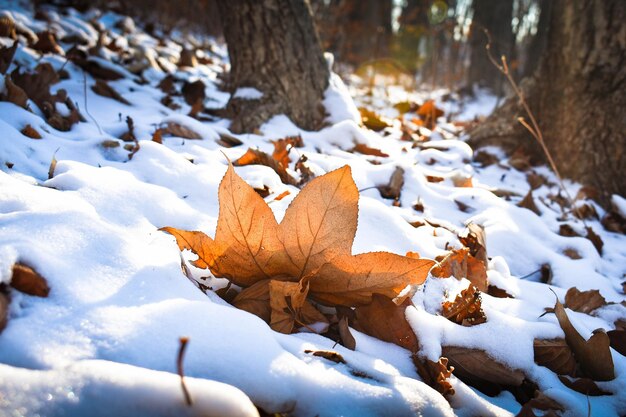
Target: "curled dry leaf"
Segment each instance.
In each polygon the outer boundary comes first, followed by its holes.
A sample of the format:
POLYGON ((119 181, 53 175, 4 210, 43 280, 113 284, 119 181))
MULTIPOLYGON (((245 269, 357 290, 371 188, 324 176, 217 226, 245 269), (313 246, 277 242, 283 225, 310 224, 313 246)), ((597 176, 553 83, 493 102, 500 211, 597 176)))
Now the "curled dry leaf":
POLYGON ((272 142, 274 146, 274 150, 272 156, 272 158, 285 168, 287 168, 290 162, 289 151, 294 147, 303 147, 304 145, 302 138, 299 134, 298 136, 289 136, 272 142))
POLYGON ((585 340, 578 332, 571 323, 568 317, 564 307, 557 298, 554 310, 561 328, 564 331, 567 343, 574 353, 575 358, 584 374, 597 381, 607 381, 615 378, 614 370, 614 366, 610 350, 610 341, 608 335, 603 331, 596 331, 589 340, 585 340))
POLYGON ((16 105, 25 109, 28 107, 28 97, 24 90, 18 86, 12 81, 10 76, 6 74, 5 79, 5 85, 6 93, 2 95, 2 100, 10 102, 16 105))
POLYGON ((445 396, 451 396, 455 394, 454 389, 448 380, 454 371, 454 367, 449 366, 448 358, 442 357, 436 362, 427 359, 423 359, 414 354, 413 353, 412 360, 423 382, 434 388, 440 393, 445 396))
POLYGON ((47 30, 37 33, 38 39, 36 43, 32 45, 32 48, 40 52, 44 53, 48 53, 64 55, 64 51, 57 43, 55 34, 52 32, 47 30))
POLYGON ((270 323, 271 315, 269 288, 270 280, 265 280, 259 281, 247 288, 244 288, 234 299, 232 303, 235 307, 256 315, 268 323, 270 323))
POLYGON ((487 319, 482 309, 480 292, 470 283, 467 288, 462 291, 455 299, 453 302, 445 301, 447 302, 442 303, 442 315, 451 321, 464 326, 471 326, 485 323, 487 319))
POLYGON ((534 352, 534 360, 538 365, 547 367, 554 372, 560 375, 566 375, 575 376, 577 368, 575 359, 572 351, 564 339, 535 339, 533 344, 534 352))
POLYGON ((449 362, 454 368, 453 373, 462 380, 471 385, 478 384, 485 382, 502 385, 515 386, 520 386, 524 380, 525 376, 521 371, 512 369, 504 364, 498 362, 482 350, 462 347, 458 346, 442 346, 442 356, 448 358, 449 362))
POLYGON ((47 297, 49 293, 50 289, 45 278, 44 278, 32 268, 22 263, 17 263, 13 265, 10 285, 15 289, 26 294, 41 297, 47 297))
POLYGON ((334 351, 322 350, 305 350, 304 353, 313 355, 311 356, 321 357, 328 360, 333 362, 338 363, 346 364, 346 362, 342 355, 334 351))
POLYGON ((515 417, 537 417, 537 416, 532 409, 536 409, 547 412, 543 414, 543 417, 557 416, 556 411, 565 411, 562 405, 553 399, 547 396, 541 392, 537 391, 535 397, 530 400, 523 405, 520 411, 515 417))
POLYGON ((162 136, 162 129, 156 129, 152 137, 152 141, 156 143, 161 144, 163 143, 162 136))
POLYGON ((287 172, 285 167, 277 162, 273 157, 266 153, 257 149, 250 148, 240 158, 233 162, 233 166, 258 165, 263 165, 272 168, 280 178, 284 184, 297 185, 297 181, 287 172))
POLYGON ((442 116, 443 116, 444 112, 440 109, 436 107, 434 101, 428 100, 422 105, 420 107, 417 111, 418 116, 423 120, 425 127, 432 130, 435 127, 437 119, 442 116))
POLYGON ((389 183, 387 185, 379 186, 378 189, 382 197, 395 200, 399 200, 404 182, 404 170, 400 167, 396 167, 392 175, 391 175, 389 183))
POLYGON ((459 236, 459 239, 463 245, 470 249, 470 255, 479 260, 487 267, 488 263, 486 240, 486 235, 483 226, 477 224, 472 222, 468 224, 466 229, 463 234, 459 236))
POLYGON ((341 340, 341 344, 348 349, 355 350, 356 346, 356 341, 350 330, 348 321, 348 317, 344 316, 339 319, 338 326, 339 333, 341 340))
POLYGON ((470 250, 466 248, 462 248, 454 250, 443 258, 436 258, 440 263, 431 270, 431 274, 436 277, 443 278, 447 278, 453 276, 458 279, 467 278, 479 291, 488 292, 488 282, 486 268, 484 264, 476 258, 470 255, 470 250))
POLYGON ((305 164, 308 159, 305 155, 301 155, 295 165, 295 170, 299 172, 301 177, 300 182, 299 180, 298 186, 301 186, 307 183, 316 176, 311 169, 305 164))
POLYGON ((592 242, 592 243, 596 249, 599 254, 602 255, 602 251, 604 244, 602 240, 599 235, 596 234, 591 227, 586 227, 586 231, 587 233, 585 237, 592 242))
POLYGON ((605 299, 598 290, 579 291, 576 287, 572 287, 566 293, 564 306, 574 311, 588 314, 596 309, 608 305, 605 299))

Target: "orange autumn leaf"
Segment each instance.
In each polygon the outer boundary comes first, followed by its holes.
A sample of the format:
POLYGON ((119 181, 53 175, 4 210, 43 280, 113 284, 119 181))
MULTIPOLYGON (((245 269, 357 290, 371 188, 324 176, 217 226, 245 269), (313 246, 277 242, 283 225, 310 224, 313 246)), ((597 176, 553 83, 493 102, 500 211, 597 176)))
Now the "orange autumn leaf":
POLYGON ((370 147, 366 145, 361 143, 357 143, 352 150, 352 152, 355 152, 360 153, 366 155, 382 157, 388 157, 389 155, 385 153, 378 149, 370 147))
POLYGON ((458 324, 465 326, 471 326, 483 323, 487 321, 485 314, 482 309, 480 291, 470 283, 466 289, 465 289, 456 297, 454 301, 447 301, 442 304, 442 315, 448 319, 458 324))
MULTIPOLYGON (((160 229, 174 235, 181 250, 188 249, 198 255, 198 260, 191 262, 196 267, 210 269, 215 276, 228 278, 233 283, 245 288, 234 301, 235 305, 245 305, 257 315, 267 317, 267 307, 260 305, 275 296, 273 316, 285 298, 289 297, 287 306, 295 312, 293 319, 307 325, 316 316, 316 312, 300 302, 292 291, 293 286, 279 283, 285 281, 306 287, 310 298, 326 304, 351 306, 369 303, 375 293, 392 298, 397 296, 409 285, 423 283, 434 262, 427 259, 415 259, 384 252, 367 253, 353 256, 351 252, 357 225, 359 195, 348 165, 309 182, 290 204, 281 223, 277 223, 267 203, 234 172, 234 166, 230 165, 220 185, 218 194, 220 209, 215 240, 199 231, 188 231, 167 227, 160 229), (265 298, 263 285, 267 286, 270 296, 265 298), (264 280, 273 280, 266 284, 257 284, 264 280)), ((290 318, 285 325, 274 324, 282 331, 289 331, 290 318)))

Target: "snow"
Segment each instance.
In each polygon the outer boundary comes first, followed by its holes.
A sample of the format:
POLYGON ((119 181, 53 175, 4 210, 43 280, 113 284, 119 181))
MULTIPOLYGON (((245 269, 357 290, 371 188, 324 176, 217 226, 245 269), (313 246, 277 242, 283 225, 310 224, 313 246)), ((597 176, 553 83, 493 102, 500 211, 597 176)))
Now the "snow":
MULTIPOLYGON (((159 103, 164 94, 156 86, 166 74, 155 68, 143 72, 148 83, 141 83, 113 55, 91 59, 126 76, 109 84, 132 104, 128 106, 95 94, 90 88, 96 81, 62 57, 47 55, 40 60, 68 71, 70 77, 53 86, 53 92, 64 87, 88 120, 63 133, 49 127, 37 109, 34 114, 5 101, 0 103, 0 283, 9 283, 14 262, 25 262, 46 277, 52 292, 44 299, 12 291, 8 325, 0 334, 0 415, 217 415, 256 415, 255 405, 268 411, 307 416, 413 416, 514 416, 522 406, 507 392, 490 398, 452 376, 455 393, 450 402, 419 380, 408 351, 355 331, 356 351, 349 350, 322 335, 303 333, 285 335, 274 332, 261 319, 231 306, 210 291, 205 295, 180 272, 181 256, 172 237, 157 230, 167 225, 214 235, 218 214, 217 189, 228 163, 252 147, 271 153, 275 139, 300 133, 305 146, 291 152, 308 157, 307 166, 318 176, 349 163, 360 194, 358 228, 352 253, 382 250, 403 254, 410 250, 431 259, 461 245, 455 235, 470 221, 486 227, 490 282, 516 297, 508 300, 482 295, 488 322, 474 327, 461 327, 440 316, 441 301, 451 300, 467 286, 467 280, 429 278, 412 299, 416 307, 407 309, 407 318, 420 341, 422 355, 437 361, 442 344, 482 349, 499 362, 524 372, 547 394, 565 406, 570 415, 586 415, 588 400, 595 415, 626 414, 626 360, 613 351, 617 379, 598 384, 615 395, 588 398, 564 387, 552 371, 534 364, 532 339, 564 336, 554 315, 538 316, 555 303, 553 289, 562 301, 567 288, 598 289, 611 304, 591 316, 568 311, 573 324, 587 338, 595 328, 613 329, 616 320, 626 318, 621 282, 626 272, 625 236, 604 231, 598 220, 586 220, 605 243, 602 257, 586 238, 559 236, 562 214, 547 197, 558 189, 548 184, 534 191, 542 216, 515 205, 530 190, 525 174, 500 164, 483 168, 470 164, 473 150, 459 138, 453 125, 440 120, 445 129, 423 130, 432 140, 416 147, 401 140, 397 119, 386 136, 359 127, 360 116, 351 94, 363 104, 398 117, 388 101, 423 100, 427 92, 375 91, 372 97, 361 94, 357 83, 348 87, 333 73, 324 99, 328 126, 319 132, 302 131, 285 116, 275 116, 255 134, 231 135, 227 120, 200 121, 188 116, 190 108, 180 96, 172 98, 181 108, 175 111, 159 103), (405 170, 405 182, 397 208, 373 187, 386 184, 397 165, 405 170), (183 335, 190 340, 184 360, 186 381, 195 405, 185 406, 176 369, 177 342, 183 335), (171 122, 200 133, 201 141, 164 135, 162 145, 151 141, 154 130, 171 122), (123 142, 113 148, 103 145, 127 132, 126 116, 132 117, 140 148, 130 161, 123 142), (338 364, 305 353, 305 349, 338 351, 347 363, 338 364), (383 150, 389 158, 367 156, 350 152, 357 142, 383 150), (548 262, 554 274, 550 286, 540 283, 532 273, 548 262), (224 133, 237 137, 244 145, 226 149, 216 142, 224 133), (28 123, 43 136, 34 141, 19 133, 28 123), (472 177, 474 188, 457 188, 452 184, 456 177, 472 177), (520 195, 508 201, 491 193, 495 189, 514 191, 520 195), (47 177, 53 154, 58 161, 52 180, 47 177), (582 258, 574 260, 564 254, 565 249, 574 249, 582 258), (426 175, 443 177, 442 183, 427 182, 426 175), (425 206, 422 213, 411 208, 418 200, 425 206), (416 229, 408 222, 432 222, 416 229), (468 205, 467 211, 460 210, 457 201, 468 205)), ((223 46, 216 45, 210 56, 220 62, 181 70, 175 66, 181 46, 170 40, 161 45, 138 28, 119 46, 152 50, 180 80, 205 82, 208 106, 222 107, 230 96, 219 89, 218 76, 223 69, 223 46)), ((262 165, 235 168, 252 187, 269 187, 269 204, 279 221, 299 189, 282 183, 274 171, 262 165), (281 201, 271 201, 286 189, 291 194, 281 201)), ((113 25, 123 17, 112 13, 100 14, 50 13, 51 22, 65 33, 79 32, 95 45, 97 34, 87 22, 93 16, 115 36, 124 37, 113 25)), ((496 98, 479 91, 473 101, 443 101, 443 92, 433 92, 438 104, 456 121, 490 113, 496 98)), ((5 8, 26 28, 35 32, 46 27, 27 10, 7 1, 5 8)), ((40 55, 21 44, 15 57, 23 67, 34 68, 40 55)), ((214 289, 224 286, 224 280, 208 277, 208 272, 194 270, 194 277, 214 289)), ((615 195, 612 202, 622 214, 626 213, 626 199, 615 195)), ((248 99, 261 98, 251 89, 239 89, 236 96, 248 99)), ((567 223, 584 235, 583 223, 570 217, 567 223)), ((547 168, 533 168, 553 183, 557 181, 547 168)), ((567 182, 573 196, 581 185, 567 182)), ((292 162, 288 171, 297 176, 292 162)))
POLYGON ((263 97, 263 93, 255 88, 249 87, 241 87, 236 90, 233 97, 245 100, 258 100, 263 97))

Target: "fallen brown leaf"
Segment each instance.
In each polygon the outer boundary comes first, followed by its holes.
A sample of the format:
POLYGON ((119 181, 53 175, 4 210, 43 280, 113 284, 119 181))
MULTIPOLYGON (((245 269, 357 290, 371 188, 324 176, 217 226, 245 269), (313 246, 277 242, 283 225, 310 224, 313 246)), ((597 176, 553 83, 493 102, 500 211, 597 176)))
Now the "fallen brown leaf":
POLYGON ((357 330, 384 341, 395 344, 415 353, 419 350, 419 342, 414 332, 406 318, 406 308, 411 305, 410 300, 405 300, 402 304, 397 305, 387 297, 377 294, 372 297, 371 303, 367 305, 357 307, 355 310, 355 321, 352 326, 357 330))
POLYGON ((180 124, 173 122, 168 122, 166 127, 163 128, 163 132, 174 136, 193 140, 198 139, 202 139, 202 136, 191 129, 180 124))
POLYGON ((64 51, 58 44, 54 33, 48 30, 37 33, 38 39, 36 43, 32 45, 32 48, 40 52, 45 53, 50 53, 55 54, 64 55, 64 51))
POLYGON ((453 373, 463 381, 472 385, 481 381, 502 385, 515 386, 521 385, 525 377, 521 371, 512 369, 507 366, 496 361, 489 354, 482 350, 455 346, 442 346, 442 356, 448 358, 449 362, 454 368, 453 373))
POLYGON ((493 285, 489 285, 487 293, 491 296, 497 298, 515 298, 504 290, 493 285))
POLYGON ((434 388, 440 393, 445 396, 451 396, 455 394, 454 389, 448 380, 454 371, 454 367, 449 366, 448 358, 442 357, 436 362, 418 357, 416 354, 412 354, 412 360, 423 382, 434 388))
POLYGON ((602 255, 602 251, 604 244, 604 243, 600 237, 600 236, 595 233, 591 227, 586 227, 586 231, 587 233, 585 237, 592 242, 593 245, 596 249, 599 254, 602 255))
POLYGON ((251 286, 243 289, 234 299, 232 303, 235 307, 246 311, 259 317, 268 323, 270 323, 272 310, 270 306, 269 284, 271 280, 268 279, 257 282, 251 286))
POLYGON ((91 87, 92 91, 99 95, 105 97, 110 98, 127 105, 131 104, 123 97, 104 80, 96 80, 96 84, 91 87))
POLYGON ((153 132, 152 140, 153 142, 161 144, 163 143, 162 136, 162 129, 156 129, 154 133, 153 132))
POLYGON ((40 133, 29 124, 27 124, 21 131, 22 134, 32 139, 42 139, 42 137, 40 133))
POLYGON ((435 127, 437 119, 442 116, 443 116, 444 112, 440 109, 435 106, 434 101, 430 100, 424 103, 417 111, 418 116, 423 120, 425 127, 432 130, 435 127))
POLYGON ((572 287, 566 293, 564 306, 572 310, 588 314, 594 310, 608 304, 598 290, 579 291, 576 287, 572 287))
POLYGON ((342 345, 348 349, 355 350, 356 346, 356 341, 349 328, 349 322, 347 317, 345 315, 339 319, 338 326, 339 333, 341 340, 342 345))
POLYGON ((483 226, 477 224, 472 222, 468 224, 466 229, 463 234, 459 236, 460 242, 470 250, 470 255, 481 261, 487 268, 488 264, 488 260, 486 248, 486 235, 483 226))
POLYGON ((10 285, 15 289, 26 294, 41 297, 47 297, 49 293, 50 289, 45 278, 44 278, 32 268, 22 263, 17 263, 13 265, 10 285))
POLYGON ((626 356, 626 330, 615 329, 617 330, 612 330, 607 332, 610 342, 610 346, 618 352, 623 356, 626 356))
POLYGON ((286 169, 290 163, 289 152, 293 147, 304 147, 302 137, 298 135, 299 136, 289 136, 272 142, 274 146, 274 150, 272 155, 273 159, 277 161, 281 165, 286 169))
POLYGON ((18 86, 12 81, 10 76, 6 74, 5 79, 5 85, 6 93, 2 95, 2 100, 10 102, 16 105, 25 109, 28 108, 28 97, 24 90, 18 86))
POLYGON ((593 380, 589 378, 585 378, 571 379, 565 376, 559 375, 558 378, 564 385, 573 390, 589 396, 594 396, 611 395, 611 393, 602 390, 593 380))
POLYGON ((9 67, 12 61, 18 45, 18 41, 16 40, 11 47, 0 47, 0 74, 5 74, 9 67))
POLYGON ((535 339, 533 344, 534 352, 534 360, 538 365, 546 367, 560 375, 564 375, 575 376, 577 368, 576 362, 572 351, 564 339, 535 339))
POLYGON ((529 191, 526 195, 517 205, 518 207, 522 207, 528 209, 532 211, 537 215, 541 215, 541 211, 540 211, 535 203, 532 195, 532 191, 529 191))
POLYGON ((354 152, 360 153, 365 155, 381 157, 388 157, 389 155, 385 153, 378 149, 370 147, 366 145, 361 143, 357 143, 352 149, 351 151, 354 152))
POLYGON ((541 392, 537 391, 535 397, 523 405, 520 411, 515 417, 537 417, 533 410, 536 409, 547 412, 542 414, 542 417, 558 417, 555 411, 564 411, 563 406, 553 399, 547 396, 541 392))
POLYGON ((380 131, 391 125, 374 112, 368 109, 361 107, 359 111, 361 115, 362 124, 369 129, 376 131, 380 131))
POLYGON ((291 333, 295 326, 299 327, 317 323, 328 323, 326 317, 321 313, 306 299, 309 290, 309 286, 304 280, 299 282, 300 283, 271 280, 269 284, 271 315, 270 326, 276 331, 287 334, 291 333))
POLYGON ((571 323, 563 305, 557 298, 554 311, 560 325, 565 334, 567 343, 574 353, 575 358, 585 375, 586 375, 597 381, 605 381, 615 379, 613 362, 610 350, 610 341, 608 335, 603 331, 598 331, 594 332, 590 339, 586 340, 581 336, 571 323))

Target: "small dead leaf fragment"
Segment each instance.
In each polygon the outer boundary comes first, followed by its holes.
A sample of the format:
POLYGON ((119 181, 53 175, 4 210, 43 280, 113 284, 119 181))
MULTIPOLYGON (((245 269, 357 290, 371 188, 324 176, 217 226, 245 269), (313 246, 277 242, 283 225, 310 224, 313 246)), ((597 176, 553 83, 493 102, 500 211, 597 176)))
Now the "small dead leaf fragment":
POLYGON ((610 341, 608 335, 602 331, 596 331, 587 341, 582 337, 570 322, 564 307, 557 298, 554 310, 560 325, 565 334, 567 343, 574 353, 577 362, 585 374, 595 380, 600 381, 607 381, 615 378, 613 361, 610 351, 610 341))
POLYGON ((56 153, 59 150, 57 149, 52 156, 51 161, 49 166, 48 175, 48 179, 53 179, 57 164, 56 153))
POLYGON ((442 116, 443 116, 444 112, 440 109, 436 107, 434 101, 430 100, 424 103, 418 110, 417 113, 423 121, 425 127, 431 130, 435 127, 437 119, 442 116))
POLYGON ((258 165, 263 165, 272 168, 280 178, 284 184, 297 185, 296 180, 286 171, 285 167, 280 164, 270 155, 257 149, 250 148, 240 158, 233 162, 233 166, 258 165))
POLYGON ((472 188, 473 186, 472 178, 471 177, 461 176, 454 176, 450 179, 452 179, 453 184, 455 187, 466 188, 472 188))
POLYGON ((286 196, 290 195, 290 191, 289 190, 285 190, 273 199, 273 201, 279 201, 286 197, 286 196))
POLYGON ((162 131, 171 135, 177 137, 194 140, 197 139, 202 139, 202 136, 189 128, 177 123, 173 122, 168 122, 166 127, 162 131))
POLYGON ((537 391, 534 398, 524 404, 516 417, 539 417, 534 413, 533 409, 537 409, 545 412, 541 417, 558 417, 558 414, 554 413, 557 411, 564 411, 563 406, 553 399, 547 396, 541 392, 537 391))
POLYGON ((27 124, 21 131, 22 134, 32 139, 42 139, 42 137, 40 133, 29 124, 27 124))
POLYGON ((569 225, 567 224, 561 224, 559 228, 559 235, 567 237, 577 237, 581 236, 569 225))
POLYGON ((2 100, 10 102, 16 104, 16 105, 25 109, 27 108, 28 96, 24 90, 12 82, 10 75, 5 75, 5 85, 6 93, 2 95, 2 100))
POLYGON ((206 87, 204 83, 200 80, 197 80, 191 83, 186 81, 183 86, 181 91, 186 102, 188 104, 191 106, 201 105, 199 106, 202 107, 203 102, 206 97, 205 91, 206 87))
POLYGON ((412 328, 406 318, 406 308, 411 305, 410 300, 405 300, 402 304, 397 305, 390 299, 386 296, 375 294, 370 304, 355 308, 355 318, 354 328, 371 336, 390 343, 393 343, 406 349, 413 353, 419 351, 419 342, 412 328))
POLYGON ((589 396, 594 396, 611 395, 611 393, 602 390, 593 380, 589 378, 585 378, 571 379, 563 375, 559 375, 558 378, 564 385, 573 390, 589 396))
POLYGON ((361 107, 359 111, 361 115, 361 119, 364 126, 371 130, 380 131, 391 125, 374 112, 368 109, 361 107))
POLYGON ((434 183, 438 183, 444 181, 444 178, 442 177, 436 176, 426 175, 426 178, 428 182, 434 183))
POLYGON ((497 156, 485 151, 481 150, 480 150, 473 155, 473 161, 480 164, 482 168, 483 167, 486 167, 495 164, 499 162, 499 158, 497 156))
POLYGON ((435 389, 444 396, 451 396, 455 394, 454 389, 448 380, 454 371, 454 367, 449 366, 448 358, 442 357, 436 362, 427 359, 423 359, 414 354, 412 354, 412 360, 423 382, 435 389))
POLYGON ((154 133, 153 132, 152 140, 153 142, 161 144, 163 143, 162 136, 162 129, 156 129, 154 133))
POLYGON ((351 151, 354 152, 360 153, 365 155, 381 157, 388 157, 389 155, 385 153, 378 149, 370 147, 366 145, 361 143, 357 143, 351 151))
POLYGON ((394 199, 392 200, 398 201, 400 197, 402 188, 404 184, 404 170, 400 167, 396 167, 392 175, 388 184, 383 186, 378 187, 380 193, 383 198, 394 199))
POLYGON ((527 181, 531 188, 531 190, 533 190, 537 189, 543 185, 547 183, 547 180, 543 175, 537 174, 534 172, 529 172, 526 176, 527 181))
POLYGON ((289 136, 272 142, 274 146, 274 150, 272 155, 273 159, 277 161, 281 165, 286 169, 290 163, 289 152, 293 147, 302 147, 304 146, 302 138, 299 134, 298 136, 289 136))
POLYGON ((447 301, 442 304, 442 315, 453 322, 465 326, 471 326, 485 323, 487 319, 482 309, 480 293, 472 284, 469 284, 467 288, 461 291, 461 293, 457 296, 453 302, 447 301))
POLYGON ((589 314, 594 310, 608 304, 605 299, 598 290, 579 291, 576 287, 571 287, 566 293, 564 306, 574 311, 583 312, 581 313, 589 314))
POLYGON ((604 245, 604 244, 602 240, 599 235, 596 234, 591 227, 586 227, 586 231, 587 233, 585 237, 592 242, 598 253, 602 256, 602 249, 604 245))
POLYGON ((44 278, 32 268, 22 263, 17 263, 13 265, 10 285, 15 289, 26 294, 41 297, 47 297, 49 293, 50 289, 45 278, 44 278))
POLYGON ((536 214, 540 216, 541 212, 538 208, 534 201, 534 199, 532 195, 532 191, 529 191, 526 195, 517 205, 518 207, 522 207, 528 209, 532 211, 536 214))
POLYGON ((31 47, 34 49, 43 53, 50 53, 55 54, 64 55, 64 51, 58 44, 54 33, 48 30, 37 33, 38 41, 31 47))
POLYGON ((263 188, 254 188, 254 191, 258 193, 262 198, 265 198, 269 196, 270 195, 270 191, 268 187, 265 185, 264 184, 263 188))
POLYGON ((338 353, 334 351, 322 350, 305 350, 304 353, 313 355, 311 356, 321 357, 328 360, 337 363, 347 364, 346 363, 345 359, 338 353))
POLYGON ((563 254, 571 259, 576 260, 580 259, 582 258, 580 254, 575 249, 571 248, 565 248, 567 249, 563 250, 563 254))
POLYGON ((575 376, 577 368, 576 362, 572 351, 564 339, 535 339, 533 344, 534 352, 534 360, 538 365, 546 367, 560 375, 564 375, 575 376))
POLYGON ((626 330, 621 330, 615 329, 617 330, 613 330, 606 332, 610 340, 610 346, 618 352, 623 356, 626 356, 626 330))
POLYGON ((517 386, 521 385, 524 380, 525 376, 521 371, 512 369, 505 365, 496 361, 484 351, 477 349, 468 348, 456 346, 442 346, 442 356, 448 358, 449 362, 454 368, 453 373, 463 381, 472 385, 481 381, 503 385, 517 386))

